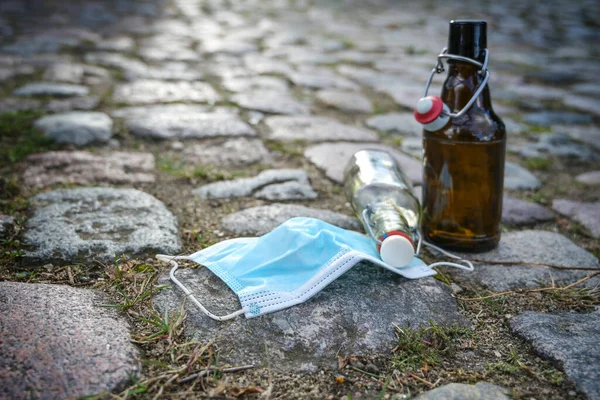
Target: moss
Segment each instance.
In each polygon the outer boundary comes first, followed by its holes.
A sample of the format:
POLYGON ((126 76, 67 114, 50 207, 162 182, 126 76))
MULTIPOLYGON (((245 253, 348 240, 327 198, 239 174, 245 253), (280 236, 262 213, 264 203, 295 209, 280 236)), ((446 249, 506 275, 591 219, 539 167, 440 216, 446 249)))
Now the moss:
POLYGON ((424 368, 426 369, 440 364, 442 359, 446 357, 452 357, 457 351, 459 342, 463 339, 471 339, 475 337, 473 329, 460 326, 440 326, 435 323, 431 322, 429 326, 416 329, 406 329, 396 326, 396 332, 398 339, 397 344, 393 351, 395 356, 392 362, 394 366, 402 372, 408 372, 417 371, 424 368))
POLYGON ((545 170, 549 168, 552 164, 552 160, 551 160, 547 158, 538 157, 534 157, 526 160, 526 164, 527 168, 535 170, 545 170))
POLYGON ((57 144, 51 139, 43 135, 43 133, 33 127, 33 122, 43 114, 39 111, 18 111, 0 114, 0 163, 13 163, 20 160, 30 154, 41 151, 57 147, 57 144))
POLYGON ((289 142, 282 142, 270 140, 265 142, 265 146, 271 151, 275 151, 292 156, 303 156, 305 142, 301 141, 296 141, 291 143, 289 142))

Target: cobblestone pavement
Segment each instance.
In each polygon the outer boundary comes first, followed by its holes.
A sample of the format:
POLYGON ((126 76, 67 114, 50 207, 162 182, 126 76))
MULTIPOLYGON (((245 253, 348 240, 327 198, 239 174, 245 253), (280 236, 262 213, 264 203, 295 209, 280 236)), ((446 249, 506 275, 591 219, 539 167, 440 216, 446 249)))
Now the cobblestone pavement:
MULTIPOLYGON (((600 97, 599 4, 595 1, 453 1, 437 2, 276 0, 268 1, 148 0, 144 1, 2 0, 0 10, 0 338, 0 398, 63 398, 111 392, 127 396, 178 398, 252 396, 271 398, 447 398, 600 398, 598 295, 600 236, 600 97), (316 217, 345 228, 361 230, 341 189, 343 165, 356 150, 372 146, 390 151, 419 190, 421 182, 421 131, 411 115, 438 52, 445 46, 450 18, 487 19, 493 107, 507 125, 508 138, 502 240, 497 250, 481 255, 474 274, 443 271, 443 278, 407 281, 362 263, 305 304, 256 319, 216 323, 199 314, 169 282, 167 267, 151 258, 157 253, 189 253, 231 237, 265 234, 294 215, 316 217), (254 368, 233 374, 220 369, 254 363, 254 368)), ((184 269, 179 273, 218 312, 236 309, 238 302, 223 283, 203 269, 184 269)), ((438 77, 431 91, 439 93, 442 77, 438 77)))

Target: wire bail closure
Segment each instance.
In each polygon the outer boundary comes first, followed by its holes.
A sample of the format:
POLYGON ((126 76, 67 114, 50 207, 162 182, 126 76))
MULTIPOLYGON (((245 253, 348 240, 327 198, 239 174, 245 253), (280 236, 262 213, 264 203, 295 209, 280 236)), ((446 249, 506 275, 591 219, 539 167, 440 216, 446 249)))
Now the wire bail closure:
POLYGON ((439 74, 445 71, 442 61, 442 59, 448 59, 466 62, 477 66, 481 69, 478 72, 479 76, 484 75, 483 80, 474 94, 467 104, 459 112, 447 114, 453 118, 457 118, 465 114, 466 112, 473 104, 477 99, 485 87, 490 77, 490 73, 487 67, 489 56, 489 50, 485 48, 485 58, 483 64, 473 59, 466 57, 447 53, 447 49, 445 46, 437 57, 437 65, 433 68, 427 81, 423 97, 427 97, 428 91, 432 82, 434 75, 439 74))

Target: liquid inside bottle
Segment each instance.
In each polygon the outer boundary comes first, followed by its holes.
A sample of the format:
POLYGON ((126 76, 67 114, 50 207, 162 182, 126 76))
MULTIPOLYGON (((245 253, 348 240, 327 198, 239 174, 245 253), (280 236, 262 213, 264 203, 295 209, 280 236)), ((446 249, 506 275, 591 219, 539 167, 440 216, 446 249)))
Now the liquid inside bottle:
POLYGON ((386 152, 375 150, 363 150, 356 153, 348 163, 344 173, 345 190, 348 198, 367 232, 372 231, 374 237, 382 242, 380 253, 386 263, 399 267, 407 265, 414 255, 414 233, 418 228, 420 220, 420 206, 418 201, 412 193, 412 184, 402 172, 393 158, 386 152), (393 260, 385 260, 385 255, 388 251, 393 260))
MULTIPOLYGON (((451 118, 449 123, 435 132, 424 131, 424 142, 423 229, 424 239, 445 248, 461 251, 485 251, 495 247, 500 240, 506 136, 504 125, 492 109, 489 89, 487 85, 475 102, 465 114, 457 118, 451 118)), ((454 114, 465 107, 483 80, 476 65, 451 59, 448 63, 448 76, 443 86, 441 98, 454 114)), ((449 53, 465 56, 482 62, 485 48, 485 21, 451 21, 449 53)))

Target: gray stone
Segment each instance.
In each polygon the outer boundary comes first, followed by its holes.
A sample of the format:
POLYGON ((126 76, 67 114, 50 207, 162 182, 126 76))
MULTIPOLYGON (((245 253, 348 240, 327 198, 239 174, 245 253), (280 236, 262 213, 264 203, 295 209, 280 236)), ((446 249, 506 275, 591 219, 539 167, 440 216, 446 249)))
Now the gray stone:
POLYGON ((116 36, 100 40, 96 44, 96 49, 101 51, 130 52, 134 50, 135 46, 135 41, 131 37, 125 36, 116 36))
POLYGON ((327 210, 311 208, 293 204, 282 204, 276 203, 271 205, 254 207, 242 210, 225 216, 221 221, 224 228, 239 236, 259 236, 264 235, 291 218, 298 217, 303 217, 316 218, 345 229, 349 229, 358 231, 362 231, 362 226, 360 222, 357 218, 327 210))
POLYGON ((592 117, 588 115, 579 114, 568 112, 548 111, 538 112, 539 113, 526 114, 523 119, 526 123, 543 126, 559 125, 581 125, 590 124, 592 121, 592 117))
POLYGON ((595 83, 585 83, 574 85, 571 88, 574 92, 585 95, 592 96, 600 96, 600 85, 594 82, 595 83))
POLYGON ((310 114, 309 107, 294 99, 289 93, 272 90, 253 90, 248 92, 235 94, 229 99, 233 102, 244 108, 274 114, 305 115, 310 114))
POLYGON ((0 282, 0 335, 4 338, 0 343, 0 397, 14 399, 42 398, 47 399, 77 398, 88 395, 117 390, 130 382, 130 377, 141 373, 140 353, 132 343, 128 324, 115 310, 97 307, 101 304, 110 304, 111 300, 100 292, 59 285, 31 284, 12 282, 0 282))
POLYGON ((520 85, 514 85, 509 88, 510 92, 514 93, 513 100, 518 100, 524 103, 528 102, 522 98, 529 98, 537 100, 554 100, 561 99, 569 93, 565 90, 546 86, 532 85, 526 85, 522 84, 520 85))
POLYGON ((550 133, 537 136, 537 142, 520 144, 509 146, 510 150, 517 153, 524 158, 543 158, 549 156, 554 156, 572 160, 583 161, 592 161, 597 159, 598 155, 588 146, 574 141, 568 135, 561 133, 550 133))
POLYGON ((417 184, 422 182, 422 166, 420 162, 386 145, 371 143, 356 143, 341 142, 337 143, 327 143, 308 147, 305 151, 303 155, 319 168, 323 170, 326 176, 336 182, 343 183, 343 178, 344 168, 354 153, 366 149, 375 149, 385 151, 391 154, 398 163, 400 167, 403 171, 413 183, 417 184))
MULTIPOLYGON (((397 341, 393 324, 405 327, 428 326, 431 321, 442 325, 467 323, 458 312, 448 287, 434 279, 408 280, 382 268, 368 263, 359 263, 306 302, 281 311, 250 319, 239 317, 230 321, 220 322, 209 319, 188 301, 188 333, 204 340, 215 339, 215 343, 221 350, 221 360, 237 365, 252 363, 263 366, 268 365, 277 371, 296 372, 316 372, 322 367, 330 369, 337 368, 337 355, 361 355, 388 354, 397 341)), ((177 276, 199 299, 211 312, 221 315, 239 309, 240 305, 234 293, 218 278, 206 268, 178 270, 177 276)), ((154 304, 161 311, 179 309, 185 297, 182 291, 170 284, 166 273, 158 283, 171 285, 174 290, 164 290, 154 296, 154 304)), ((236 224, 245 223, 238 215, 236 224)))
MULTIPOLYGON (((383 83, 376 86, 376 89, 381 92, 385 93, 392 97, 397 104, 411 110, 415 108, 416 104, 423 94, 423 84, 420 82, 395 79, 389 83, 383 83)), ((432 93, 438 92, 434 86, 431 90, 432 93)))
POLYGON ((27 222, 24 238, 24 242, 28 247, 24 260, 49 262, 53 260, 66 261, 72 263, 81 260, 89 262, 93 260, 110 261, 124 253, 131 254, 140 254, 157 251, 169 254, 177 253, 181 247, 178 235, 177 220, 164 204, 149 194, 133 189, 91 188, 80 188, 76 189, 60 189, 38 195, 30 199, 33 205, 33 215, 27 222))
POLYGON ((267 185, 255 193, 254 197, 271 201, 296 200, 311 200, 316 198, 317 194, 309 184, 296 181, 290 181, 282 183, 267 185))
POLYGON ((112 135, 113 122, 109 116, 103 113, 93 112, 74 111, 65 113, 47 116, 41 118, 35 121, 34 126, 43 131, 45 135, 52 138, 59 143, 66 143, 81 146, 96 142, 107 142, 112 135))
POLYGON ((6 81, 11 79, 15 77, 17 75, 16 70, 7 68, 0 68, 0 82, 6 81))
POLYGON ((343 140, 350 141, 373 141, 378 140, 378 135, 370 130, 343 124, 335 120, 326 117, 314 116, 274 116, 266 119, 265 123, 271 130, 268 136, 272 140, 289 141, 301 140, 313 142, 343 140))
POLYGON ((379 54, 368 53, 360 51, 352 50, 344 50, 346 51, 336 52, 334 55, 338 61, 350 62, 358 64, 367 64, 372 62, 378 58, 379 54))
POLYGON ((178 35, 165 34, 161 34, 149 38, 143 39, 140 44, 138 54, 146 60, 157 61, 199 61, 201 57, 196 51, 191 48, 193 41, 178 35))
POLYGON ((2 52, 6 53, 26 55, 31 55, 40 53, 57 53, 63 47, 73 48, 79 45, 84 41, 94 42, 100 39, 99 35, 84 29, 72 28, 59 28, 55 29, 45 29, 41 32, 30 35, 22 35, 16 42, 2 46, 2 52))
POLYGON ((539 71, 533 72, 525 75, 525 80, 528 82, 534 82, 547 83, 555 85, 566 85, 580 82, 580 78, 575 74, 569 71, 560 71, 544 69, 539 71))
POLYGON ((413 113, 389 113, 372 117, 365 121, 366 125, 377 130, 387 132, 398 133, 421 138, 422 137, 423 127, 415 119, 413 113))
POLYGON ((223 79, 223 87, 227 90, 233 92, 244 92, 249 93, 255 90, 266 91, 288 92, 289 87, 287 82, 280 78, 269 76, 225 76, 223 79))
POLYGON ((136 136, 165 140, 203 138, 226 136, 257 136, 256 132, 248 125, 241 120, 238 115, 230 112, 217 111, 213 112, 202 112, 203 109, 184 105, 174 105, 170 107, 161 107, 153 106, 128 108, 115 114, 119 116, 125 116, 125 125, 132 134, 136 136))
POLYGON ((155 166, 154 155, 146 153, 111 152, 104 154, 96 154, 79 151, 56 151, 33 154, 26 158, 24 162, 26 166, 22 176, 25 185, 42 188, 58 184, 67 184, 88 185, 98 183, 111 183, 115 184, 130 183, 147 183, 155 181, 154 170, 155 166))
POLYGON ((56 81, 74 83, 79 83, 83 80, 84 72, 84 67, 79 64, 73 64, 62 63, 58 64, 54 64, 48 67, 44 73, 43 79, 47 81, 56 81))
MULTIPOLYGON (((414 109, 417 101, 423 94, 423 85, 415 80, 403 75, 397 74, 385 74, 366 68, 343 65, 338 67, 338 71, 342 74, 351 78, 379 92, 385 93, 394 99, 397 104, 410 109, 414 109)), ((431 93, 439 92, 436 87, 431 87, 431 93)))
POLYGON ((563 98, 563 103, 568 107, 572 108, 592 114, 596 116, 600 116, 600 102, 596 99, 590 97, 582 96, 570 95, 563 98))
POLYGON ((182 154, 181 155, 187 164, 196 165, 212 165, 222 167, 239 167, 259 163, 265 165, 271 164, 273 160, 268 150, 261 141, 257 139, 236 138, 229 140, 209 143, 205 142, 202 144, 194 144, 187 146, 181 145, 182 154))
POLYGON ((585 185, 594 186, 600 185, 600 171, 591 171, 578 175, 575 179, 576 181, 585 184, 585 185))
POLYGON ((562 199, 555 199, 552 204, 552 208, 559 213, 573 219, 582 225, 591 232, 592 235, 596 238, 600 237, 600 202, 587 203, 562 199))
MULTIPOLYGON (((504 121, 506 131, 509 135, 514 134, 521 134, 527 132, 528 129, 527 126, 516 121, 511 118, 506 117, 502 117, 503 123, 504 121)), ((497 110, 497 111, 500 116, 501 111, 497 110)), ((495 110, 498 107, 494 106, 495 110)))
POLYGON ((203 79, 203 73, 182 62, 169 62, 155 66, 150 66, 140 71, 125 71, 126 80, 133 81, 140 79, 162 80, 183 81, 197 81, 203 79))
POLYGON ((8 98, 0 99, 0 113, 4 113, 18 111, 31 110, 35 110, 41 108, 41 101, 34 99, 8 98))
POLYGON ((148 67, 145 63, 139 60, 125 56, 119 53, 103 52, 98 52, 94 53, 87 53, 84 58, 85 62, 92 64, 101 65, 107 67, 115 68, 134 73, 143 73, 148 67))
POLYGON ((29 83, 13 91, 13 95, 20 96, 48 96, 61 97, 84 96, 88 95, 89 89, 84 86, 64 83, 42 82, 35 82, 33 83, 29 83))
POLYGON ((206 53, 223 53, 241 55, 254 52, 257 50, 257 46, 253 43, 236 40, 222 39, 214 37, 205 37, 199 50, 206 53))
POLYGON ((87 111, 95 109, 99 105, 100 101, 99 97, 89 96, 84 97, 74 97, 63 99, 55 99, 50 101, 46 103, 45 108, 48 112, 59 113, 75 110, 82 110, 87 111))
POLYGON ((415 398, 415 400, 510 400, 510 391, 502 387, 486 382, 479 382, 473 385, 458 383, 451 383, 426 392, 415 398))
MULTIPOLYGON (((528 264, 518 264, 506 265, 486 264, 486 260, 493 261, 549 263, 553 265, 568 267, 600 267, 598 260, 594 255, 579 247, 567 238, 557 233, 537 230, 527 230, 503 233, 498 247, 491 251, 479 254, 475 257, 471 254, 465 254, 465 258, 476 258, 484 261, 475 264, 474 272, 454 271, 450 272, 460 281, 480 284, 494 291, 502 291, 526 287, 549 286, 553 280, 557 285, 561 283, 572 283, 586 276, 590 271, 578 270, 567 270, 528 264)), ((597 284, 599 279, 595 278, 590 280, 590 284, 597 284)))
MULTIPOLYGON (((219 181, 205 185, 193 191, 193 193, 203 199, 214 199, 244 197, 249 196, 254 192, 268 185, 291 181, 295 181, 307 185, 309 184, 308 175, 303 170, 293 169, 276 169, 272 170, 266 170, 251 178, 242 178, 226 181, 219 181)), ((282 189, 279 193, 285 193, 282 189)), ((274 189, 269 193, 273 193, 273 190, 278 191, 274 189)))
POLYGON ((10 230, 11 230, 14 223, 14 218, 10 216, 6 215, 0 214, 0 238, 4 238, 10 230))
POLYGON ((518 335, 532 344, 533 348, 543 357, 560 363, 565 372, 576 385, 578 390, 591 400, 600 399, 600 371, 597 367, 600 363, 600 349, 598 345, 600 338, 600 311, 597 310, 588 314, 571 313, 549 314, 543 314, 532 312, 525 312, 513 318, 509 321, 511 329, 518 335))
POLYGON ((286 76, 288 76, 294 72, 290 65, 283 61, 267 57, 259 54, 252 53, 244 56, 244 62, 246 70, 259 74, 280 74, 286 76))
POLYGON ((158 80, 144 80, 135 81, 131 83, 121 84, 116 87, 113 96, 114 101, 119 102, 133 104, 146 104, 176 102, 202 102, 213 103, 221 99, 220 97, 211 86, 203 82, 188 82, 184 81, 176 82, 165 82, 158 80))
POLYGON ((359 86, 355 83, 347 79, 336 74, 330 70, 322 68, 303 68, 298 71, 288 74, 288 78, 297 86, 302 86, 314 89, 339 89, 358 90, 359 86))
POLYGON ((322 90, 317 93, 317 99, 322 103, 331 107, 336 108, 342 111, 354 112, 371 113, 373 110, 372 102, 365 96, 356 92, 337 90, 322 90))
POLYGON ((413 156, 417 158, 422 159, 423 155, 423 139, 415 137, 410 137, 402 139, 401 148, 402 151, 413 156))
POLYGON ((521 190, 536 189, 541 186, 541 182, 530 172, 517 164, 510 162, 505 162, 504 187, 505 189, 514 190, 521 190))
POLYGON ((313 49, 296 46, 286 46, 274 51, 269 52, 270 55, 281 56, 286 57, 288 61, 294 64, 300 64, 304 65, 309 64, 329 64, 337 62, 337 58, 335 56, 313 49))
POLYGON ((505 194, 503 198, 502 221, 503 224, 516 225, 534 224, 540 222, 548 221, 554 219, 554 215, 552 212, 541 205, 521 200, 505 194))
POLYGON ((205 105, 189 104, 158 104, 160 105, 137 106, 125 107, 119 108, 110 112, 111 116, 118 118, 137 118, 144 117, 155 114, 193 114, 204 113, 210 110, 210 107, 205 105))
POLYGON ((578 126, 572 125, 555 125, 552 129, 553 132, 565 134, 578 141, 586 144, 599 151, 600 151, 600 130, 597 126, 589 125, 582 125, 578 126))

